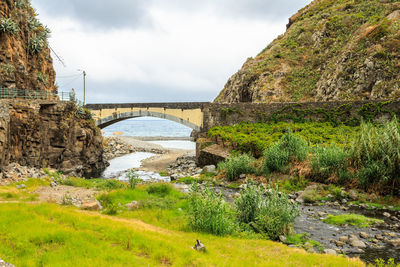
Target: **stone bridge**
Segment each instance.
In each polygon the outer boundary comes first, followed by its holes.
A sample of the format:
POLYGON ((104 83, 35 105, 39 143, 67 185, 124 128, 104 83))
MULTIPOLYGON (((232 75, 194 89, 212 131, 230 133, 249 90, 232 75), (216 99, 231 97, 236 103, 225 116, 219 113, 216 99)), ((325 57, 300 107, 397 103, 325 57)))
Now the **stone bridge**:
POLYGON ((89 104, 85 106, 87 109, 91 110, 97 126, 100 128, 104 128, 120 121, 132 118, 149 116, 147 117, 155 117, 165 119, 179 123, 192 129, 199 132, 203 129, 204 123, 204 116, 203 112, 204 106, 210 103, 196 102, 188 102, 186 103, 143 103, 121 104, 89 104))
POLYGON ((387 120, 395 115, 400 118, 400 100, 392 100, 390 101, 323 102, 291 103, 251 103, 219 104, 204 102, 154 103, 98 104, 89 104, 84 106, 91 111, 98 127, 104 128, 117 122, 132 118, 148 116, 166 119, 180 123, 198 132, 203 133, 214 126, 218 126, 233 125, 244 121, 249 122, 276 122, 280 121, 295 122, 317 121, 322 122, 330 121, 335 123, 354 124, 358 123, 363 119, 378 121, 387 120))

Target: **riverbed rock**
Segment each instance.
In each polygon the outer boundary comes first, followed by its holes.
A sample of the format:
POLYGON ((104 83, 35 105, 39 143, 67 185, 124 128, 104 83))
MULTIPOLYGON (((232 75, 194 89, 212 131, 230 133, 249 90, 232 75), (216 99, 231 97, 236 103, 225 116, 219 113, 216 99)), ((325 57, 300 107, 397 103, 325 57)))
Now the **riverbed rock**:
POLYGON ((358 239, 350 238, 349 241, 349 245, 353 247, 360 248, 365 248, 367 247, 365 243, 362 241, 358 239))
POLYGON ((360 237, 365 239, 369 239, 370 237, 370 235, 365 232, 360 232, 360 237))
POLYGON ((324 254, 333 255, 337 255, 337 252, 335 250, 331 249, 326 249, 322 252, 324 252, 324 254))
POLYGON ((15 267, 15 266, 9 263, 7 263, 0 258, 0 267, 15 267))
POLYGON ((387 243, 395 247, 400 247, 400 239, 392 239, 394 240, 389 240, 385 243, 387 243))
POLYGON ((204 173, 212 173, 216 171, 216 166, 214 165, 208 165, 204 167, 203 170, 204 173))
POLYGON ((391 214, 387 212, 384 212, 383 215, 384 217, 389 218, 391 217, 391 214))
POLYGON ((96 200, 91 201, 83 202, 81 206, 81 209, 85 210, 94 211, 98 211, 102 209, 102 207, 100 203, 96 200))

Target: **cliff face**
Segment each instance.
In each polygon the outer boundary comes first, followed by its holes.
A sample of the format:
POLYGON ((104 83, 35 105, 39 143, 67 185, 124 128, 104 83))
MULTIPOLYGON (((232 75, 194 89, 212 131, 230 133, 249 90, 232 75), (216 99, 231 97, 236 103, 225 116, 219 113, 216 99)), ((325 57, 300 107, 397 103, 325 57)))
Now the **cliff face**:
POLYGON ((55 72, 53 67, 47 40, 50 31, 36 19, 36 15, 34 10, 31 6, 29 0, 0 0, 0 88, 11 88, 46 91, 55 91, 55 72))
POLYGON ((38 102, 15 101, 3 100, 0 103, 0 113, 2 120, 0 120, 0 168, 11 162, 19 163, 20 165, 39 168, 49 167, 62 171, 66 174, 89 177, 96 177, 105 169, 107 163, 103 156, 102 138, 100 130, 95 126, 88 113, 71 102, 60 102, 56 104, 50 104, 38 102))
POLYGON ((400 97, 400 0, 315 0, 290 18, 286 33, 276 39, 254 58, 249 58, 240 71, 231 77, 215 102, 220 103, 259 102, 274 102, 354 100, 396 99, 400 97))

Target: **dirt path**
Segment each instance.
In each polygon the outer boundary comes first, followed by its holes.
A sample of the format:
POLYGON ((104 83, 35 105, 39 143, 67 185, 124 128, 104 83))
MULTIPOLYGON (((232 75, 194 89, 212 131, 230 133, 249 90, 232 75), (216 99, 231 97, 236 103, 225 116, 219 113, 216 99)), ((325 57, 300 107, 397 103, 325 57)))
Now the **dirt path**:
POLYGON ((72 204, 76 205, 80 205, 84 202, 90 202, 96 200, 95 196, 100 192, 93 189, 82 188, 62 185, 54 187, 40 187, 33 192, 39 195, 39 202, 48 202, 52 203, 63 204, 68 201, 72 204))

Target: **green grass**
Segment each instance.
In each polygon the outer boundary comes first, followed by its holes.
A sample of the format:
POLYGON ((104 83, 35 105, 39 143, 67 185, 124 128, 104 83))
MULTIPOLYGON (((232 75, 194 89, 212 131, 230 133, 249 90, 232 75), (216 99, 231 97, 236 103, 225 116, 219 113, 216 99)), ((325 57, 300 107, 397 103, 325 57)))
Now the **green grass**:
POLYGON ((327 223, 340 226, 345 224, 360 227, 369 227, 376 224, 382 223, 384 221, 377 219, 369 218, 362 215, 354 214, 341 214, 343 215, 339 215, 333 216, 335 215, 330 215, 324 220, 322 220, 326 223, 327 223))
POLYGON ((363 262, 328 255, 308 254, 301 250, 292 249, 278 243, 262 240, 248 240, 230 237, 220 237, 204 234, 175 231, 157 227, 135 220, 130 220, 84 212, 68 207, 62 207, 52 204, 31 205, 27 204, 0 204, 0 258, 19 266, 127 266, 160 266, 164 265, 179 266, 349 266, 364 266, 363 262), (207 253, 199 253, 192 249, 196 239, 200 239, 207 247, 207 253))
POLYGON ((317 249, 318 251, 322 251, 325 249, 324 248, 320 243, 316 241, 311 239, 308 233, 303 233, 301 234, 291 234, 286 236, 286 243, 294 245, 300 248, 308 249, 313 248, 317 249))
POLYGON ((75 177, 65 177, 67 178, 57 180, 60 184, 69 186, 78 187, 88 188, 92 188, 100 190, 109 190, 121 188, 126 188, 128 184, 114 179, 87 179, 75 177))

